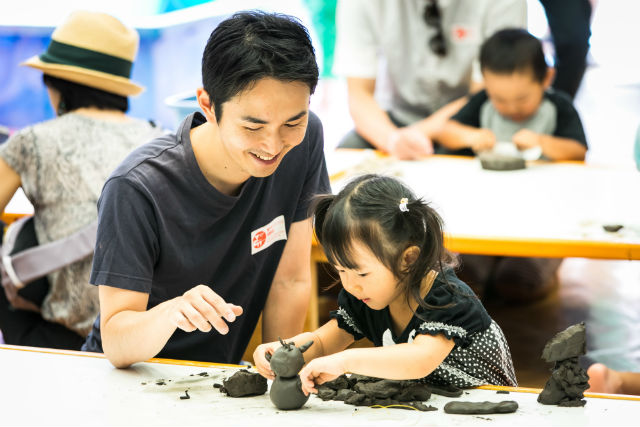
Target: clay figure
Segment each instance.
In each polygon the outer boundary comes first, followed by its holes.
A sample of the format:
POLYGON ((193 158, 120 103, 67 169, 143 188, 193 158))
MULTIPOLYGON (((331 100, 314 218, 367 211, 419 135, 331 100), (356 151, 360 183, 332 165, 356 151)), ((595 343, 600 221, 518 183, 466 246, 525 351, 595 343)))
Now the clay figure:
POLYGON ((238 397, 262 395, 267 391, 267 380, 259 374, 245 370, 239 370, 231 376, 223 381, 223 386, 219 388, 221 392, 223 392, 232 397, 238 397))
POLYGON ((589 387, 588 382, 589 377, 586 372, 579 364, 579 356, 586 354, 586 337, 585 324, 581 323, 572 326, 557 334, 546 344, 541 357, 548 362, 555 363, 551 377, 538 397, 538 402, 549 405, 568 406, 582 406, 587 402, 583 399, 585 390, 589 387))
POLYGON ((444 407, 444 412, 451 414, 487 414, 508 413, 512 413, 516 411, 518 407, 518 403, 514 401, 488 402, 489 401, 479 402, 456 401, 454 402, 448 402, 444 407))
POLYGON ((280 339, 281 347, 276 350, 273 355, 269 354, 265 355, 276 377, 271 386, 270 393, 270 397, 273 404, 279 409, 285 410, 298 409, 306 403, 309 397, 302 392, 301 383, 298 373, 304 365, 303 353, 314 343, 310 341, 297 348, 293 343, 286 343, 280 339))

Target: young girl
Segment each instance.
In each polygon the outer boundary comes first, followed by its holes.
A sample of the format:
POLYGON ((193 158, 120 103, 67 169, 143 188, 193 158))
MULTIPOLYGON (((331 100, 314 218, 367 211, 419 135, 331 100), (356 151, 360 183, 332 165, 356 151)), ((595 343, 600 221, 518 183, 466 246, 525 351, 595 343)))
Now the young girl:
MULTIPOLYGON (((489 384, 517 386, 509 348, 500 327, 492 320, 468 286, 457 278, 449 265, 452 258, 443 246, 442 222, 438 214, 396 179, 377 175, 365 175, 354 179, 337 195, 320 196, 315 208, 315 231, 329 261, 338 271, 343 288, 338 297, 339 309, 330 313, 331 320, 314 332, 303 333, 287 340, 300 345, 312 339, 315 343, 303 354, 308 363, 300 372, 304 393, 317 392, 315 387, 344 373, 354 373, 388 379, 420 379, 438 385, 451 385, 462 388, 489 384), (364 337, 370 339, 376 347, 346 349, 351 343, 364 337)), ((275 378, 264 355, 274 352, 281 344, 274 342, 260 345, 254 353, 254 361, 259 372, 267 378, 275 378)))

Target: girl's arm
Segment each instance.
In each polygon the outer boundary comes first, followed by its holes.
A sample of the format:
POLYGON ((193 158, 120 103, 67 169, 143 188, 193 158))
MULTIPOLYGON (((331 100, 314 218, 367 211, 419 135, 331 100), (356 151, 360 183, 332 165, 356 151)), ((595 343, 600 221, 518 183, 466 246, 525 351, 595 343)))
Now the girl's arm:
MULTIPOLYGON (((329 355, 343 350, 353 343, 354 339, 352 335, 339 327, 336 319, 332 319, 314 332, 305 332, 283 341, 288 342, 292 342, 298 347, 309 341, 313 341, 313 344, 303 355, 306 362, 314 359, 318 357, 329 355)), ((253 357, 256 368, 260 374, 269 379, 274 379, 275 375, 271 370, 270 365, 265 356, 266 353, 273 354, 274 351, 281 346, 280 341, 276 341, 259 345, 254 352, 253 357)))
POLYGON ((311 361, 301 370, 300 375, 302 382, 302 388, 305 394, 312 392, 317 393, 315 386, 331 380, 346 372, 388 379, 402 380, 423 378, 437 368, 453 349, 455 344, 453 340, 448 339, 441 335, 434 336, 421 334, 417 336, 412 343, 406 343, 383 347, 350 349, 311 361))

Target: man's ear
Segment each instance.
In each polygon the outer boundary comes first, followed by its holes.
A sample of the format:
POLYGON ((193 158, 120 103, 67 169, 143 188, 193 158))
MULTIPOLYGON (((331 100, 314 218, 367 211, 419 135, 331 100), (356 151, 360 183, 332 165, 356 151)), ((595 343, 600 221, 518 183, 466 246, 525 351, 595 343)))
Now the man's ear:
POLYGON ((402 267, 403 269, 407 268, 413 264, 417 260, 420 253, 419 247, 414 245, 408 248, 403 252, 402 257, 402 267))
POLYGON ((553 67, 547 67, 547 71, 545 77, 543 81, 543 86, 545 90, 549 88, 553 82, 554 79, 556 74, 556 69, 553 67))
POLYGON ((217 123, 214 106, 212 102, 208 93, 204 90, 205 89, 201 87, 196 90, 196 96, 198 104, 202 111, 208 122, 217 123))

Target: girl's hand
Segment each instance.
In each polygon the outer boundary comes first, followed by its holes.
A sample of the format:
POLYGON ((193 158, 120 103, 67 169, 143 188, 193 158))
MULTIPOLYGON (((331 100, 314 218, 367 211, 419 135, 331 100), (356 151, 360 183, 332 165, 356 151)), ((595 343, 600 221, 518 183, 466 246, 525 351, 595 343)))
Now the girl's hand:
POLYGON ((266 354, 272 355, 281 346, 280 342, 276 341, 259 345, 256 349, 253 354, 253 358, 255 366, 259 373, 266 378, 271 380, 275 380, 275 373, 270 369, 270 364, 266 357, 266 354))
POLYGON ((346 371, 344 357, 344 352, 340 352, 332 355, 318 358, 313 360, 306 365, 299 373, 302 385, 302 390, 305 395, 318 392, 315 386, 332 380, 345 373, 346 371))

